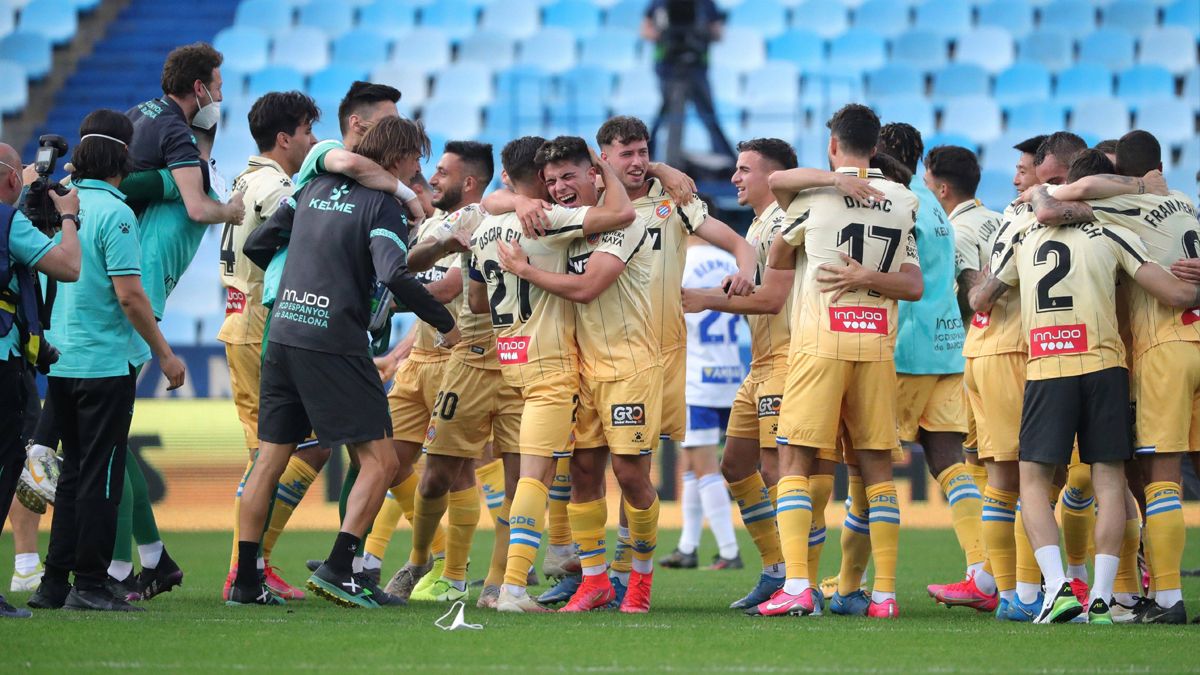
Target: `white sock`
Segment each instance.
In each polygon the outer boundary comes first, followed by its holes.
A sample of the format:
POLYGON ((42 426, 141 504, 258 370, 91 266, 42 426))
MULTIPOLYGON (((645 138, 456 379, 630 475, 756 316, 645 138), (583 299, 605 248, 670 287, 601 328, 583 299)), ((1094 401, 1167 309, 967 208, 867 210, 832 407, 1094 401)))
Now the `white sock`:
POLYGON ((443 576, 442 579, 448 583, 457 590, 461 591, 466 590, 466 580, 455 580, 445 579, 443 576))
POLYGON ((506 583, 502 585, 502 590, 506 591, 515 598, 525 597, 527 593, 526 587, 506 583))
POLYGON ((1050 597, 1056 594, 1066 580, 1059 545, 1048 545, 1033 551, 1046 584, 1046 596, 1050 597))
POLYGON ((984 564, 982 562, 968 565, 966 572, 966 576, 969 577, 980 572, 984 571, 984 564))
POLYGON ((560 557, 571 557, 574 553, 574 546, 570 544, 566 545, 549 545, 549 551, 560 557))
POLYGON ((14 556, 14 566, 17 573, 23 575, 27 575, 35 571, 38 567, 40 563, 39 553, 34 552, 32 553, 19 553, 14 556))
POLYGON ((164 546, 162 541, 157 541, 152 543, 143 545, 138 545, 137 547, 140 560, 144 569, 152 569, 156 568, 161 558, 164 546))
POLYGON ((1177 588, 1176 589, 1158 590, 1156 594, 1155 601, 1158 606, 1162 608, 1169 608, 1173 606, 1177 603, 1183 600, 1181 589, 1177 588))
POLYGON ((131 561, 124 561, 112 560, 108 569, 108 575, 119 581, 123 581, 132 573, 133 565, 131 561))
POLYGON ((1114 601, 1124 606, 1129 607, 1133 606, 1137 602, 1137 598, 1136 594, 1130 593, 1114 593, 1114 601))
POLYGON ((1089 600, 1098 598, 1107 603, 1112 602, 1113 588, 1120 561, 1119 556, 1103 554, 1095 554, 1095 578, 1091 590, 1089 600))
POLYGON ((769 566, 764 566, 763 573, 769 577, 774 578, 783 578, 785 574, 785 567, 784 563, 777 563, 769 566))
POLYGON ((1016 595, 1015 590, 1003 590, 999 592, 1001 600, 1007 601, 1011 603, 1014 599, 1016 595))
POLYGON ((704 513, 698 489, 698 482, 694 473, 689 471, 684 473, 682 477, 683 482, 681 495, 682 511, 682 527, 679 542, 677 546, 678 550, 687 554, 691 554, 695 552, 699 544, 704 513))
POLYGON ((257 569, 261 571, 265 570, 265 559, 262 557, 258 557, 256 563, 257 569))
POLYGON ((600 564, 602 565, 586 566, 582 566, 582 576, 597 576, 605 573, 608 569, 607 564, 600 564))
POLYGON ((805 578, 798 579, 794 578, 785 579, 784 588, 784 592, 790 595, 798 595, 809 588, 809 581, 805 578))
POLYGON ((895 599, 896 595, 894 592, 890 592, 872 591, 871 596, 871 601, 874 603, 881 603, 890 600, 895 599))
POLYGON ((1067 567, 1066 577, 1069 578, 1080 579, 1086 583, 1089 579, 1088 572, 1086 564, 1081 564, 1077 565, 1069 564, 1067 567))
POLYGON ((721 473, 714 473, 702 477, 698 480, 699 496, 704 516, 707 520, 719 547, 719 553, 722 558, 729 559, 737 557, 739 551, 733 521, 731 499, 721 473))
POLYGON ((361 573, 364 569, 364 558, 361 556, 355 556, 352 561, 352 572, 356 574, 361 573))
POLYGON ((643 559, 633 558, 631 562, 632 571, 642 574, 651 574, 653 571, 653 559, 643 559))
POLYGON ((985 594, 990 595, 995 594, 997 589, 994 576, 982 569, 982 565, 980 569, 974 572, 974 582, 978 589, 985 594))
POLYGON ((1016 587, 1016 595, 1020 601, 1025 604, 1033 603, 1036 600, 1038 593, 1042 590, 1039 584, 1024 582, 1017 582, 1016 587))
POLYGON ((631 573, 627 572, 613 572, 611 577, 619 581, 627 587, 629 583, 631 573))
POLYGON ((382 568, 382 559, 379 558, 367 552, 363 557, 363 570, 374 570, 382 568))

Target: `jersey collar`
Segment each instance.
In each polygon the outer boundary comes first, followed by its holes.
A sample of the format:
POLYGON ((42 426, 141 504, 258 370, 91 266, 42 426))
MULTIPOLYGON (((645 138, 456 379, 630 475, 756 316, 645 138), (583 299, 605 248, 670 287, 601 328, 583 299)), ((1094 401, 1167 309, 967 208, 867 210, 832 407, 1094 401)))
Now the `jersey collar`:
POLYGON ((884 175, 881 170, 874 168, 841 167, 835 170, 837 173, 856 176, 863 179, 876 178, 885 179, 884 175))
POLYGON ((283 175, 287 175, 281 166, 276 161, 263 156, 256 156, 249 157, 247 164, 247 172, 255 171, 265 169, 272 169, 283 175))
POLYGON ((126 201, 126 196, 119 189, 104 181, 96 179, 81 179, 77 181, 72 181, 73 185, 82 190, 101 190, 109 193, 122 201, 126 201))
POLYGON ((961 203, 954 207, 949 215, 952 219, 975 208, 982 206, 982 203, 977 199, 972 198, 961 203))

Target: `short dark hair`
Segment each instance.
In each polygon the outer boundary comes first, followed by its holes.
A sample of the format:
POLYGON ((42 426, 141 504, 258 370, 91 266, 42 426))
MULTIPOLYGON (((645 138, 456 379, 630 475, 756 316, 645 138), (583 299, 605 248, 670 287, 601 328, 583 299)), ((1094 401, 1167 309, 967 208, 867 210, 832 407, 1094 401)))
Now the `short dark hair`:
POLYGON ((124 177, 129 173, 129 157, 127 147, 133 137, 133 124, 123 113, 109 109, 98 109, 88 114, 82 122, 79 131, 81 137, 91 134, 99 134, 120 140, 120 142, 100 137, 83 138, 75 147, 71 159, 73 167, 72 180, 88 179, 106 180, 115 176, 124 177))
POLYGON ((491 144, 474 141, 448 141, 444 147, 444 152, 456 155, 462 160, 470 175, 477 177, 485 188, 491 181, 494 174, 494 162, 491 144))
POLYGON ((525 136, 513 140, 506 144, 501 153, 502 166, 511 181, 515 183, 524 183, 536 177, 538 169, 535 159, 541 147, 547 141, 541 136, 525 136))
POLYGON ((870 166, 881 171, 886 179, 904 186, 907 188, 910 184, 914 173, 908 169, 903 163, 886 152, 879 151, 870 159, 870 166))
POLYGON ((319 120, 321 112, 312 98, 298 91, 288 92, 270 92, 257 99, 247 115, 250 131, 260 152, 266 152, 275 148, 278 133, 282 132, 293 136, 301 125, 319 120))
POLYGON ((534 160, 539 170, 551 163, 560 162, 567 162, 591 165, 591 157, 585 140, 577 136, 559 136, 544 143, 538 151, 534 160))
POLYGON ((1092 147, 1108 154, 1115 154, 1118 142, 1118 139, 1107 139, 1098 142, 1092 147))
POLYGON ((1031 137, 1014 145, 1013 148, 1022 153, 1036 155, 1038 149, 1048 136, 1043 134, 1031 137))
POLYGON ((192 92, 193 83, 198 79, 207 86, 213 81, 213 70, 221 66, 223 62, 223 55, 208 43, 198 42, 176 48, 169 53, 164 63, 161 76, 161 85, 163 93, 169 95, 183 96, 192 92))
POLYGON ((1069 165, 1078 152, 1087 148, 1086 142, 1079 136, 1073 133, 1065 131, 1059 131, 1051 134, 1040 144, 1035 155, 1034 164, 1039 167, 1044 161, 1046 157, 1052 155, 1063 165, 1069 165))
POLYGON ((784 170, 795 168, 798 166, 797 154, 790 144, 778 138, 756 138, 737 143, 737 152, 755 152, 784 170))
POLYGON ((981 169, 975 153, 965 147, 948 145, 933 147, 925 157, 925 167, 935 178, 949 184, 956 194, 965 198, 971 198, 975 196, 981 177, 981 169))
POLYGON ((348 130, 348 121, 350 116, 359 112, 363 107, 383 101, 398 102, 401 97, 401 92, 393 86, 362 81, 354 81, 339 105, 338 116, 340 131, 344 136, 348 130))
POLYGON ((410 154, 417 153, 421 158, 430 155, 430 140, 419 121, 398 117, 386 117, 374 123, 352 151, 358 154, 372 160, 386 169, 410 154))
POLYGON ((641 140, 650 141, 650 135, 647 127, 641 119, 631 116, 619 115, 611 118, 604 122, 597 132, 596 141, 599 146, 606 146, 618 142, 625 144, 641 140))
POLYGON ((1122 175, 1131 176, 1143 176, 1147 173, 1161 168, 1162 162, 1162 152, 1160 143, 1154 135, 1141 129, 1130 131, 1119 139, 1115 150, 1117 171, 1122 175))
POLYGON ((900 122, 887 124, 880 129, 877 150, 885 152, 903 163, 910 173, 914 173, 924 151, 923 141, 920 132, 910 124, 900 122))
POLYGON ((880 130, 880 121, 873 109, 861 104, 852 103, 846 105, 832 115, 826 126, 830 129, 832 136, 838 139, 839 144, 843 145, 852 153, 863 155, 870 155, 878 143, 880 130))
POLYGON ((1067 178, 1068 184, 1086 176, 1115 173, 1116 168, 1103 151, 1096 149, 1086 149, 1075 154, 1069 166, 1067 178))

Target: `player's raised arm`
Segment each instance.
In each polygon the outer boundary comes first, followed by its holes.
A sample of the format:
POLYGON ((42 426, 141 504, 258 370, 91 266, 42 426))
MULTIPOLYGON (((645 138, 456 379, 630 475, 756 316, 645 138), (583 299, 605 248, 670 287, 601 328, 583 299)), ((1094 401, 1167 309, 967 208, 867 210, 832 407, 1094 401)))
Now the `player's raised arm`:
POLYGON ((583 220, 583 230, 585 235, 594 234, 628 227, 636 218, 636 213, 626 191, 621 186, 620 178, 609 164, 598 157, 593 150, 589 147, 593 165, 599 170, 605 186, 613 186, 614 189, 606 189, 603 202, 589 209, 583 220))
POLYGON ((234 193, 227 205, 215 200, 204 192, 202 172, 200 166, 185 166, 171 169, 171 173, 178 188, 190 219, 199 223, 210 224, 230 222, 239 224, 243 219, 245 210, 240 193, 234 193))
POLYGON ((249 260, 262 269, 266 269, 277 252, 288 243, 295 215, 295 201, 289 197, 277 207, 270 218, 248 235, 243 247, 243 252, 249 260))
POLYGON ((503 269, 555 295, 577 303, 589 303, 613 284, 625 269, 626 263, 616 255, 602 251, 595 252, 589 257, 584 274, 563 274, 546 271, 531 264, 519 242, 513 241, 510 246, 503 243, 498 244, 500 262, 503 269))
POLYGON ((732 296, 723 289, 681 289, 685 314, 709 310, 746 315, 778 314, 786 304, 795 276, 794 266, 789 269, 767 268, 764 275, 763 283, 753 289, 752 294, 745 296, 732 296))
POLYGON ((1153 194, 1165 196, 1170 192, 1161 170, 1154 170, 1141 177, 1135 177, 1110 174, 1099 174, 1083 177, 1071 183, 1057 187, 1054 193, 1054 198, 1063 202, 1073 202, 1103 199, 1130 194, 1153 194))
POLYGON ((370 247, 376 278, 391 290, 398 302, 409 308, 416 316, 445 335, 455 327, 454 317, 407 268, 406 246, 402 240, 396 224, 402 222, 398 214, 388 212, 399 208, 392 203, 384 206, 380 217, 370 230, 370 247))
POLYGON ((749 295, 753 290, 755 273, 757 265, 757 256, 753 247, 739 234, 720 220, 708 215, 705 219, 694 231, 701 238, 734 256, 738 266, 738 273, 727 278, 724 285, 728 287, 727 293, 731 295, 749 295))
POLYGON ((341 174, 351 178, 366 187, 383 192, 393 194, 403 202, 412 216, 412 225, 419 224, 427 216, 416 194, 406 185, 372 160, 342 148, 335 148, 327 151, 322 161, 326 172, 341 174))

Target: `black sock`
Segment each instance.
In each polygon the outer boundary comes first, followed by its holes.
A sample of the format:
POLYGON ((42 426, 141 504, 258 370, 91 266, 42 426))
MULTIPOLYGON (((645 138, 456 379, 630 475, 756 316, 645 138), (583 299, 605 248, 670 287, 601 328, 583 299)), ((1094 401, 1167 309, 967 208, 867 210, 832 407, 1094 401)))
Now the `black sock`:
POLYGON ((326 563, 333 571, 339 574, 350 574, 352 570, 352 562, 359 548, 361 542, 360 538, 346 532, 339 532, 326 563))
POLYGON ((259 543, 254 541, 238 541, 238 563, 235 583, 244 588, 257 588, 259 584, 259 571, 257 565, 257 560, 259 553, 259 543))

